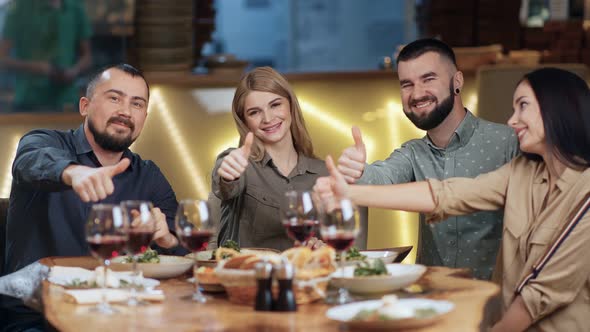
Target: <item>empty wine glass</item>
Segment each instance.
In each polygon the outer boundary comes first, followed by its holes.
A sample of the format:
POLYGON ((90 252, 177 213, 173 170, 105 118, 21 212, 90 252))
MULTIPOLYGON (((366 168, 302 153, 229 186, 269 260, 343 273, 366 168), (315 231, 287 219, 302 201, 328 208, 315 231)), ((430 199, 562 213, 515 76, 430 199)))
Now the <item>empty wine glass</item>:
MULTIPOLYGON (((339 253, 340 259, 340 269, 344 278, 344 271, 345 251, 352 246, 360 229, 358 210, 349 199, 341 199, 339 200, 334 199, 325 203, 324 210, 320 219, 320 230, 323 241, 333 248, 339 253)), ((327 296, 326 302, 332 304, 344 304, 352 301, 348 290, 344 288, 339 288, 338 293, 334 296, 327 296)))
POLYGON ((123 217, 120 205, 104 204, 94 204, 91 209, 86 226, 86 240, 89 245, 92 255, 99 259, 103 270, 102 291, 101 302, 90 310, 105 314, 112 314, 118 311, 108 304, 106 291, 107 285, 107 271, 111 259, 120 255, 124 249, 128 239, 127 230, 127 225, 123 217))
POLYGON ((145 301, 139 301, 137 298, 137 288, 141 283, 142 276, 138 269, 138 255, 146 251, 149 247, 156 229, 156 221, 152 212, 153 206, 151 202, 147 201, 128 200, 121 202, 121 207, 125 221, 129 227, 128 232, 127 252, 132 255, 133 265, 132 269, 133 273, 133 284, 131 288, 131 295, 127 305, 134 306, 149 304, 145 301))
POLYGON ((281 204, 280 212, 283 226, 286 228, 288 236, 293 240, 297 241, 302 244, 314 236, 317 228, 319 215, 317 205, 318 204, 313 192, 305 191, 287 191, 281 204))
POLYGON ((195 291, 192 296, 192 300, 202 303, 207 302, 207 297, 202 294, 199 287, 197 273, 197 252, 205 250, 211 237, 212 237, 215 231, 215 224, 211 217, 207 202, 202 200, 182 200, 179 204, 175 219, 175 223, 176 231, 182 245, 193 252, 194 264, 193 270, 195 287, 195 291))

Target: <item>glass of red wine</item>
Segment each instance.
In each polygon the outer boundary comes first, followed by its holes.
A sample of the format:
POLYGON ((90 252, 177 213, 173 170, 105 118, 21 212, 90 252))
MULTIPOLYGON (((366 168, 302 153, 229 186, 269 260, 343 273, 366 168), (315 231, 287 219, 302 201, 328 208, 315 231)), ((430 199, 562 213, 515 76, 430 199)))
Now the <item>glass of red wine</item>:
MULTIPOLYGON (((320 218, 320 229, 322 240, 337 251, 340 257, 340 269, 344 277, 345 253, 353 244, 360 229, 359 218, 359 214, 357 209, 349 199, 339 199, 341 200, 332 199, 332 201, 325 203, 323 212, 320 218)), ((326 302, 330 304, 343 304, 351 302, 352 299, 347 289, 343 288, 339 288, 337 293, 327 297, 326 302)))
POLYGON ((149 247, 156 229, 156 221, 152 212, 153 207, 152 203, 148 201, 129 200, 121 202, 121 207, 125 221, 129 227, 128 232, 127 252, 132 256, 133 264, 132 270, 133 272, 133 287, 131 287, 131 295, 127 303, 130 306, 146 305, 149 302, 137 300, 137 288, 141 283, 142 274, 138 270, 137 266, 139 255, 146 251, 149 247))
POLYGON ((312 237, 314 236, 318 225, 319 215, 317 205, 318 203, 313 192, 305 191, 287 191, 281 205, 281 212, 282 223, 286 230, 289 237, 293 240, 303 244, 312 237))
POLYGON ((195 261, 193 270, 195 287, 195 291, 192 296, 192 300, 201 303, 207 302, 207 297, 202 294, 199 287, 197 272, 197 257, 196 253, 200 251, 206 250, 209 241, 215 232, 215 225, 210 215, 210 211, 207 202, 202 200, 182 200, 179 204, 175 219, 175 223, 176 231, 182 245, 193 252, 193 256, 195 261))
POLYGON ((94 204, 91 209, 86 226, 86 240, 93 256, 100 260, 103 271, 102 294, 101 301, 97 306, 91 309, 91 311, 106 314, 112 314, 118 311, 108 304, 106 296, 107 278, 107 271, 111 259, 122 254, 128 240, 127 229, 128 228, 119 205, 105 204, 94 204))

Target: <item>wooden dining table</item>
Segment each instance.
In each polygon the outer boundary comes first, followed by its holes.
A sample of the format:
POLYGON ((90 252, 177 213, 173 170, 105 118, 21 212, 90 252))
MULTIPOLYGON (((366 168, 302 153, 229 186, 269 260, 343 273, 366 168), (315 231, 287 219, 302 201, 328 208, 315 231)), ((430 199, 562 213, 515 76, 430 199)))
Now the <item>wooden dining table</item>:
MULTIPOLYGON (((44 316, 58 331, 262 331, 345 331, 349 328, 345 325, 328 319, 325 315, 330 306, 320 302, 298 306, 298 311, 290 313, 266 312, 254 311, 252 307, 230 303, 225 294, 209 294, 211 300, 204 304, 195 303, 186 298, 194 291, 194 284, 187 282, 187 275, 176 278, 163 280, 158 287, 164 291, 165 301, 138 307, 132 307, 114 304, 120 312, 112 315, 103 315, 89 312, 89 306, 76 304, 65 300, 64 289, 60 286, 44 281, 42 297, 44 316)), ((494 283, 467 278, 468 273, 464 270, 441 267, 429 267, 427 271, 417 283, 418 293, 403 293, 399 296, 419 297, 446 300, 455 303, 454 309, 432 325, 413 331, 484 331, 492 320, 499 303, 499 287, 494 283)), ((91 257, 51 257, 40 260, 46 266, 75 266, 92 269, 97 266, 97 260, 91 257)))

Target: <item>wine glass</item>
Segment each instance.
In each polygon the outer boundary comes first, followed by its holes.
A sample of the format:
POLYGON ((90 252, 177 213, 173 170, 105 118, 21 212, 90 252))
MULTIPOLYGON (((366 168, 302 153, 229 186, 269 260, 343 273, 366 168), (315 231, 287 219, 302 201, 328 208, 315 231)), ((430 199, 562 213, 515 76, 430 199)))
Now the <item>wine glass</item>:
POLYGON ((318 214, 317 204, 318 204, 313 192, 305 191, 287 191, 283 200, 281 203, 281 211, 282 225, 287 229, 287 234, 292 240, 297 241, 302 244, 314 236, 317 228, 319 215, 318 214))
POLYGON ((104 314, 112 314, 118 311, 110 306, 107 301, 106 286, 107 288, 107 271, 111 259, 120 255, 124 249, 128 239, 127 230, 127 225, 123 217, 120 205, 106 204, 94 204, 91 209, 86 226, 86 240, 94 257, 98 258, 103 269, 103 277, 101 302, 90 310, 104 314))
MULTIPOLYGON (((343 199, 337 200, 333 199, 325 203, 324 210, 321 217, 320 230, 323 241, 333 248, 339 253, 340 259, 340 270, 344 278, 345 251, 352 246, 359 231, 360 231, 359 214, 357 209, 349 199, 343 199)), ((330 304, 343 304, 353 301, 347 289, 339 287, 337 295, 326 297, 326 302, 330 304)))
POLYGON ((121 202, 121 207, 125 221, 129 227, 128 232, 127 252, 132 255, 133 265, 132 269, 133 273, 133 287, 131 287, 131 295, 127 304, 130 306, 135 306, 149 304, 145 301, 139 301, 137 298, 137 288, 141 283, 141 279, 142 275, 139 273, 137 265, 138 261, 138 255, 146 251, 149 247, 156 229, 156 221, 152 212, 153 208, 152 202, 147 201, 130 200, 121 202))
POLYGON ((206 249, 209 241, 215 231, 215 225, 210 215, 209 207, 207 202, 202 200, 189 200, 182 200, 179 204, 175 219, 175 223, 176 231, 182 245, 193 252, 194 264, 193 270, 195 287, 195 291, 192 296, 192 300, 202 303, 207 302, 207 297, 201 293, 198 282, 197 269, 197 252, 202 251, 206 249))

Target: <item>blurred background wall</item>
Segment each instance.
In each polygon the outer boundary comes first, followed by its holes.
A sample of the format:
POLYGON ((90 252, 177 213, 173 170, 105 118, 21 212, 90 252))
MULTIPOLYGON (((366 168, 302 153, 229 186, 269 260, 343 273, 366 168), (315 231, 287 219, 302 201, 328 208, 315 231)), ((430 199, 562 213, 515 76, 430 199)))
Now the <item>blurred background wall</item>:
MULTIPOLYGON (((301 103, 317 153, 322 158, 329 154, 337 158, 343 149, 353 143, 350 133, 350 126, 358 125, 363 132, 367 146, 369 162, 385 158, 404 141, 423 136, 403 115, 399 94, 399 84, 392 62, 399 47, 419 37, 438 36, 456 49, 460 69, 465 73, 466 83, 462 94, 464 102, 470 110, 484 118, 504 123, 510 114, 512 90, 522 74, 541 65, 560 65, 586 77, 590 61, 589 0, 375 0, 367 1, 343 0, 85 0, 86 12, 92 27, 91 47, 93 60, 91 68, 77 77, 75 83, 82 93, 89 73, 104 65, 123 61, 132 63, 145 70, 152 87, 148 121, 141 136, 131 149, 159 165, 174 187, 179 199, 191 197, 206 198, 210 188, 211 169, 216 156, 220 151, 237 144, 237 134, 230 112, 234 88, 243 72, 255 66, 270 65, 283 72, 292 83, 301 103)), ((29 130, 39 127, 61 129, 76 128, 82 120, 78 113, 58 110, 52 112, 14 113, 11 108, 15 72, 2 70, 0 74, 0 173, 0 197, 9 197, 11 181, 10 169, 18 139, 29 130)), ((369 213, 369 248, 416 245, 417 218, 415 214, 371 209, 369 213)), ((11 1, 0 0, 0 28, 3 23, 11 1)), ((413 261, 414 250, 408 260, 413 261)))

